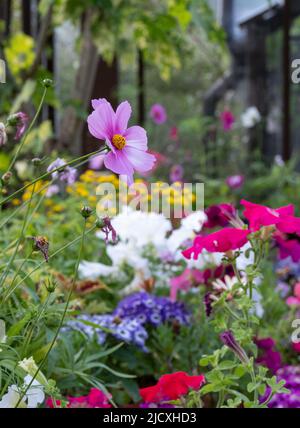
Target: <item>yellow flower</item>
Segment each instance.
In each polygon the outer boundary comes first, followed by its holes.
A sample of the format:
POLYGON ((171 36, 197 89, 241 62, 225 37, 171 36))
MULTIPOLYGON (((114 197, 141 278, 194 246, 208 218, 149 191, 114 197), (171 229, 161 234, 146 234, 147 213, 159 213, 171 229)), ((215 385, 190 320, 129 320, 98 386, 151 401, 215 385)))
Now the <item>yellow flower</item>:
POLYGON ((34 39, 26 34, 19 32, 11 37, 6 48, 4 50, 5 54, 8 64, 9 68, 13 75, 18 76, 22 71, 27 70, 31 67, 34 62, 35 58, 34 47, 34 39))

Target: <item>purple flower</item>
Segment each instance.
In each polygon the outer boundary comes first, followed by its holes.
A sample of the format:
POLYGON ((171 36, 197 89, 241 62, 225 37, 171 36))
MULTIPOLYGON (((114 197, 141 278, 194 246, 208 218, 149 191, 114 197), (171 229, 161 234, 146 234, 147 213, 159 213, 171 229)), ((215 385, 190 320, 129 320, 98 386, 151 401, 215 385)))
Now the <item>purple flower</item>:
POLYGON ((82 315, 75 320, 68 323, 65 329, 71 328, 82 332, 90 338, 96 337, 99 344, 103 344, 106 340, 109 333, 113 335, 118 340, 137 346, 145 352, 149 351, 148 350, 145 343, 148 337, 148 334, 145 326, 148 325, 155 327, 168 322, 176 322, 179 324, 188 324, 190 317, 183 304, 179 303, 173 303, 167 298, 154 296, 145 292, 140 293, 132 294, 121 301, 113 313, 104 315, 82 315), (96 325, 102 327, 97 330, 96 325), (90 324, 85 324, 86 320, 90 324), (92 322, 95 326, 90 325, 92 322))
MULTIPOLYGON (((273 408, 300 408, 300 366, 287 366, 279 369, 276 374, 278 383, 284 379, 285 383, 284 387, 291 391, 289 394, 276 394, 269 403, 268 407, 273 408)), ((268 398, 267 396, 263 402, 268 398)))
POLYGON ((234 336, 230 330, 221 334, 220 337, 221 340, 224 344, 226 346, 234 352, 236 356, 240 359, 241 362, 247 364, 249 361, 248 357, 243 349, 237 342, 234 336))
POLYGON ((116 242, 117 240, 117 235, 116 231, 112 225, 111 222, 110 218, 108 216, 106 217, 105 217, 101 220, 102 224, 100 228, 101 230, 105 235, 105 242, 108 243, 109 237, 110 233, 111 234, 111 238, 113 242, 116 242))
POLYGON ((60 190, 58 185, 54 184, 54 185, 49 186, 46 193, 46 197, 50 198, 51 197, 59 193, 60 190))
POLYGON ((7 142, 7 138, 6 129, 5 125, 1 122, 0 123, 0 147, 4 146, 7 142))
POLYGON ((128 184, 132 184, 134 171, 143 173, 151 170, 156 162, 156 157, 147 152, 148 144, 146 131, 141 126, 133 126, 128 128, 128 122, 132 112, 130 104, 126 101, 121 103, 115 112, 110 103, 105 99, 99 99, 97 100, 92 100, 92 105, 94 110, 88 118, 88 127, 91 134, 96 138, 100 140, 105 140, 106 146, 110 149, 109 153, 105 155, 104 160, 105 167, 115 173, 125 175, 127 179, 128 184))
POLYGON ((245 178, 243 175, 235 175, 227 177, 226 182, 226 183, 228 186, 230 188, 234 190, 235 189, 241 188, 243 186, 245 178))
POLYGON ((160 125, 166 122, 167 118, 167 114, 165 109, 162 105, 157 103, 152 106, 150 112, 150 116, 154 122, 155 124, 160 125))
POLYGON ((172 166, 170 173, 170 180, 172 183, 177 182, 181 182, 183 178, 183 176, 184 170, 182 166, 178 164, 179 165, 176 165, 172 166))
POLYGON ((169 298, 155 296, 145 292, 141 292, 130 295, 121 301, 114 312, 115 315, 122 319, 124 318, 137 319, 142 323, 157 326, 161 324, 174 321, 181 325, 187 324, 190 320, 190 316, 183 304, 178 302, 172 302, 169 298))
POLYGON ((52 175, 52 179, 54 180, 58 180, 69 185, 72 185, 76 180, 77 175, 77 171, 76 169, 69 166, 66 166, 66 161, 60 158, 58 158, 53 162, 51 163, 47 169, 47 172, 50 173, 53 171, 52 175), (58 171, 54 171, 59 168, 61 169, 58 171))
POLYGON ((112 334, 116 339, 131 344, 135 345, 142 349, 145 353, 148 351, 145 345, 148 336, 147 332, 141 323, 136 320, 132 320, 126 319, 122 320, 112 314, 107 314, 103 315, 82 315, 74 321, 69 321, 64 330, 72 329, 80 331, 86 335, 90 339, 95 338, 100 345, 104 344, 107 338, 108 334, 112 334))
POLYGON ((16 125, 16 129, 15 140, 17 140, 21 139, 24 134, 26 130, 29 119, 27 115, 28 114, 26 114, 22 112, 19 112, 15 114, 14 113, 13 117, 15 120, 16 125))

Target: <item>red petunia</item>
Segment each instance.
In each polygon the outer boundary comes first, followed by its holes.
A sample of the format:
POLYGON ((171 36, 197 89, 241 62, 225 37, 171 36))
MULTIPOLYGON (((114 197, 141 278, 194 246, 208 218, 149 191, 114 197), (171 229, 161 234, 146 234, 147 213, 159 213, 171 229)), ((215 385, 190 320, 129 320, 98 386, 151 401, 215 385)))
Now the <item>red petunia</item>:
POLYGON ((231 228, 227 228, 205 236, 197 236, 195 239, 192 247, 182 252, 185 258, 190 259, 193 257, 196 260, 200 254, 204 249, 211 253, 218 252, 225 252, 238 249, 244 246, 247 242, 247 237, 251 232, 247 230, 231 228))
POLYGON ((163 375, 159 380, 157 384, 153 386, 145 388, 140 389, 140 394, 142 398, 145 403, 160 403, 164 401, 176 400, 185 395, 191 390, 199 390, 205 381, 204 375, 194 376, 190 376, 184 372, 175 372, 177 373, 163 375))

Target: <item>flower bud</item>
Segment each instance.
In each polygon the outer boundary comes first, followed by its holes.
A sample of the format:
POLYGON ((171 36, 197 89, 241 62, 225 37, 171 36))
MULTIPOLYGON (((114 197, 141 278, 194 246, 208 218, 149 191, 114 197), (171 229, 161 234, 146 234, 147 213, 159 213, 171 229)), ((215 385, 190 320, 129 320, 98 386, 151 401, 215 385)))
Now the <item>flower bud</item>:
POLYGON ((238 358, 239 358, 242 363, 246 364, 250 363, 247 355, 243 348, 238 344, 232 332, 230 330, 221 334, 220 337, 221 340, 224 344, 226 346, 233 351, 238 358))
POLYGON ((45 287, 49 294, 53 293, 55 290, 56 289, 57 285, 56 281, 52 280, 54 279, 50 277, 47 277, 44 283, 45 287))
POLYGON ((47 78, 43 80, 42 83, 45 88, 49 88, 53 86, 53 80, 47 78))
POLYGON ((2 179, 1 177, 3 183, 8 184, 11 179, 12 175, 12 172, 8 171, 4 174, 3 173, 2 179))
POLYGON ((92 214, 92 209, 88 206, 83 206, 81 209, 81 213, 82 217, 86 219, 90 217, 92 214))
POLYGON ((38 166, 41 165, 42 161, 42 159, 38 158, 33 158, 31 161, 34 166, 38 166))
POLYGON ((36 236, 38 237, 34 237, 30 238, 33 239, 34 243, 33 249, 37 251, 40 251, 44 257, 46 262, 48 262, 49 258, 49 243, 46 237, 40 236, 36 236))

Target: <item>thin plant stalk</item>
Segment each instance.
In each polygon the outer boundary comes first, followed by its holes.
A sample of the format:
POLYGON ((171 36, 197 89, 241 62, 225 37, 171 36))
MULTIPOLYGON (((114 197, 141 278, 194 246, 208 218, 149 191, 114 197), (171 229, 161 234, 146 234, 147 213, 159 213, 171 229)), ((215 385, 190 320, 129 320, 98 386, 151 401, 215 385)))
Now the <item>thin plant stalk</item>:
POLYGON ((38 367, 34 375, 29 383, 26 388, 21 395, 15 407, 17 408, 36 378, 38 374, 41 370, 53 348, 55 344, 61 329, 64 323, 74 289, 75 289, 79 266, 84 246, 84 242, 86 227, 86 219, 84 219, 84 225, 81 236, 81 242, 79 251, 74 271, 72 285, 68 294, 67 300, 65 306, 64 311, 60 320, 60 322, 53 339, 44 357, 38 367))

